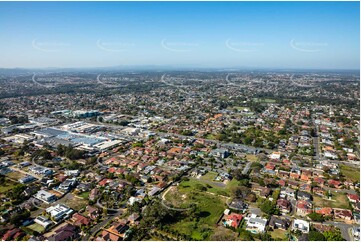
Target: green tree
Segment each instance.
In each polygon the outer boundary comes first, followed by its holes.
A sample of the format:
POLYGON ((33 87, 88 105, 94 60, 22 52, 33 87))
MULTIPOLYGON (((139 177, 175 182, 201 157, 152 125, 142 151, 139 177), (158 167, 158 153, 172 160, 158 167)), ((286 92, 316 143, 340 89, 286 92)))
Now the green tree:
POLYGON ((260 205, 260 207, 261 211, 265 213, 266 214, 267 214, 271 215, 276 213, 276 205, 270 201, 268 200, 263 201, 260 205))
POLYGON ((329 231, 324 232, 323 234, 327 241, 344 241, 345 239, 344 240, 341 234, 340 230, 336 229, 335 230, 329 231))
POLYGON ((318 214, 318 213, 313 212, 309 214, 308 213, 308 217, 313 221, 319 222, 323 222, 325 220, 322 214, 318 214))
POLYGON ((308 237, 309 240, 312 241, 325 241, 325 236, 321 233, 317 231, 310 231, 308 237))

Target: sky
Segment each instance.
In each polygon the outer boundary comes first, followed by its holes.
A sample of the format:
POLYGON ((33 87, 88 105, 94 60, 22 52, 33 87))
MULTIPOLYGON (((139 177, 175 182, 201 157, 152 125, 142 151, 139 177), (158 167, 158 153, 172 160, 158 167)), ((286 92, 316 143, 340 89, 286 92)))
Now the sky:
POLYGON ((0 68, 33 68, 54 67, 65 68, 127 66, 163 66, 213 68, 268 68, 319 69, 360 69, 360 19, 359 2, 0 2, 0 68))

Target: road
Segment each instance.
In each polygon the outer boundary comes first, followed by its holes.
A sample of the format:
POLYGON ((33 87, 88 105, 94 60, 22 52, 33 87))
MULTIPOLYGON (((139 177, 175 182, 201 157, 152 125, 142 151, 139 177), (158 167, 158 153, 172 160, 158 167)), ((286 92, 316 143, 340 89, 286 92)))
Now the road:
POLYGON ((244 168, 242 172, 243 175, 249 174, 248 173, 252 163, 250 162, 248 162, 246 166, 244 168))
POLYGON ((347 223, 338 222, 328 221, 330 222, 325 222, 322 224, 329 224, 334 226, 340 229, 342 235, 344 239, 346 239, 348 241, 353 241, 353 237, 350 233, 350 229, 357 225, 345 224, 347 223))
POLYGON ((87 235, 83 236, 81 240, 84 241, 89 241, 90 239, 90 237, 94 236, 97 232, 105 226, 108 222, 117 217, 121 215, 121 211, 118 211, 118 212, 112 215, 107 217, 106 219, 99 223, 91 229, 89 233, 87 235))

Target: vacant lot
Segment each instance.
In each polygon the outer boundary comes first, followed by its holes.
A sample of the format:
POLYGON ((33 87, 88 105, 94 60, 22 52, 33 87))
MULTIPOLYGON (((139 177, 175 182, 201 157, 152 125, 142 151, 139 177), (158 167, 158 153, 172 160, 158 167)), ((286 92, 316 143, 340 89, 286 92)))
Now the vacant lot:
POLYGON ((345 194, 332 192, 332 196, 331 200, 325 199, 316 195, 315 197, 314 195, 314 203, 315 207, 325 207, 340 208, 349 209, 349 203, 347 198, 345 194))
POLYGON ((43 227, 40 225, 36 223, 34 223, 26 227, 28 228, 39 233, 41 233, 45 230, 44 227, 43 227))
POLYGON ((340 165, 340 170, 342 174, 343 174, 346 179, 348 178, 352 180, 354 182, 360 182, 360 173, 359 169, 345 165, 340 165))
POLYGON ((211 193, 213 193, 221 195, 228 196, 229 194, 228 190, 226 188, 226 184, 225 184, 221 182, 215 182, 207 180, 197 179, 193 178, 189 178, 189 181, 184 181, 178 186, 181 188, 185 188, 183 189, 190 188, 187 190, 196 190, 200 191, 205 189, 207 191, 211 193))
POLYGON ((215 177, 216 178, 218 174, 215 172, 208 172, 200 178, 201 180, 208 181, 214 181, 215 177))
POLYGON ((8 173, 6 176, 11 179, 15 181, 19 180, 21 178, 25 177, 26 175, 22 173, 18 172, 15 171, 15 172, 8 173))
POLYGON ((286 235, 287 231, 279 229, 275 229, 275 230, 269 232, 269 233, 274 240, 288 240, 286 235))
POLYGON ((225 189, 219 188, 206 188, 209 190, 203 191, 207 186, 203 183, 196 180, 191 180, 189 181, 184 181, 177 187, 172 188, 172 190, 166 194, 167 204, 171 204, 175 207, 181 207, 185 208, 190 206, 190 204, 195 204, 199 219, 198 221, 181 220, 171 225, 171 229, 183 234, 190 235, 193 240, 205 240, 212 232, 218 220, 226 207, 226 199, 217 195, 208 193, 212 191, 215 192, 225 189), (208 231, 208 233, 204 233, 204 231, 208 231))
POLYGON ((70 193, 67 193, 63 198, 59 199, 57 203, 62 203, 73 209, 77 211, 85 207, 88 203, 88 201, 84 199, 80 198, 77 197, 70 193))
POLYGON ((248 154, 246 156, 247 161, 255 162, 259 160, 258 159, 256 155, 248 154))

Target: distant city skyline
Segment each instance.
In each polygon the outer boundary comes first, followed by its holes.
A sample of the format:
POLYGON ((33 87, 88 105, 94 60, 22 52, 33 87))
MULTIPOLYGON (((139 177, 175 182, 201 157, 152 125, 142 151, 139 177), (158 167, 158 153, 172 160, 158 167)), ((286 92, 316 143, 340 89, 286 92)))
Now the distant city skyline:
POLYGON ((168 66, 183 68, 306 69, 360 69, 360 27, 359 2, 0 2, 0 68, 83 68, 129 66, 168 66))

